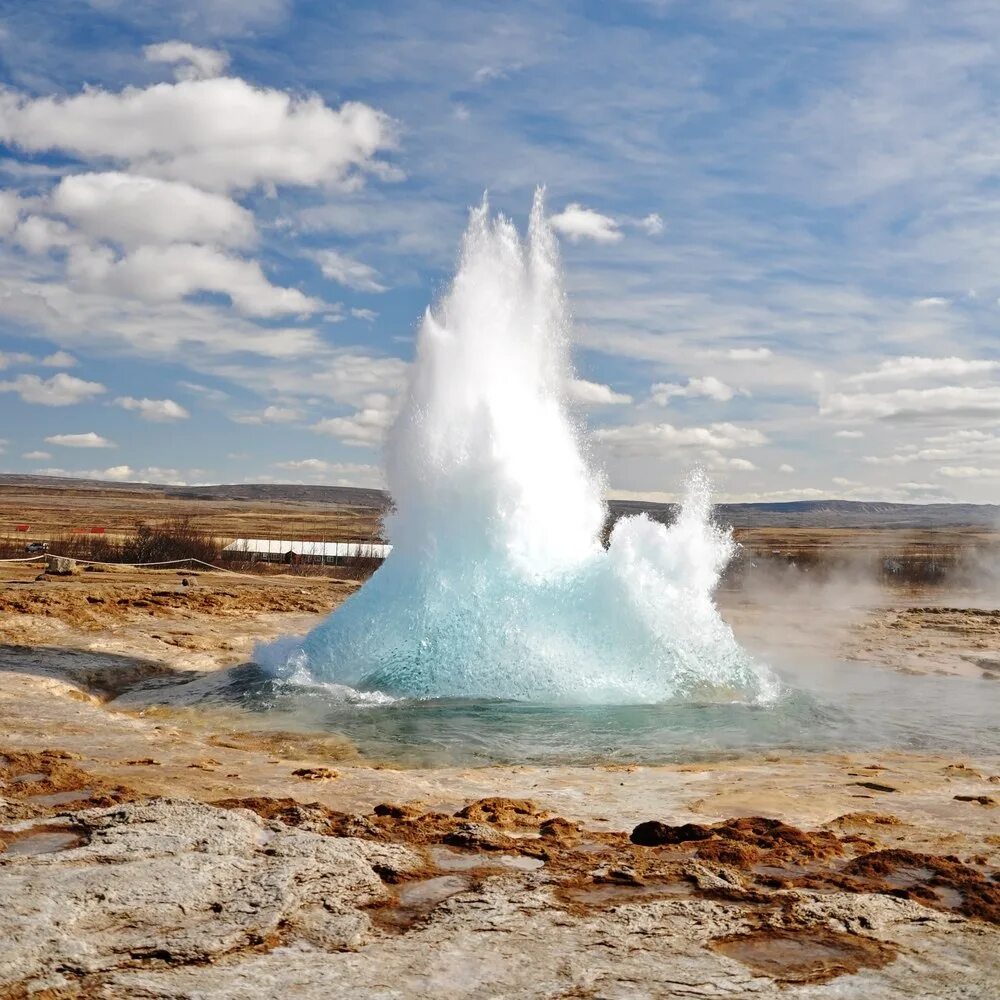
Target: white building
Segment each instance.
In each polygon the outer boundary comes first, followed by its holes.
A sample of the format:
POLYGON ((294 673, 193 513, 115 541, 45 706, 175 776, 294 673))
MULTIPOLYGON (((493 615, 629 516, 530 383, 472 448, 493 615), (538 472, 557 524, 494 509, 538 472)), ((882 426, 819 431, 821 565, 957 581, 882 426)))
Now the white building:
POLYGON ((243 561, 249 560, 277 563, 301 563, 331 565, 338 565, 367 560, 383 561, 391 551, 392 545, 366 542, 336 542, 258 539, 240 539, 233 541, 223 548, 224 559, 243 561))

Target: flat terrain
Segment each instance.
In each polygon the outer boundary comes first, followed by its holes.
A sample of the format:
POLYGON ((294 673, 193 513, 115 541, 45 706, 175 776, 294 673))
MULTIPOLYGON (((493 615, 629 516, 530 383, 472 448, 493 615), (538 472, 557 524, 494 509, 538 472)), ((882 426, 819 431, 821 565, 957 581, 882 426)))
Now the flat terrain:
POLYGON ((139 524, 160 524, 173 521, 187 521, 197 530, 224 540, 240 537, 364 541, 378 535, 382 512, 372 507, 352 507, 281 500, 190 499, 151 490, 18 486, 0 483, 0 537, 47 540, 98 526, 113 535, 133 532, 139 524), (26 532, 16 531, 17 525, 29 525, 26 532))

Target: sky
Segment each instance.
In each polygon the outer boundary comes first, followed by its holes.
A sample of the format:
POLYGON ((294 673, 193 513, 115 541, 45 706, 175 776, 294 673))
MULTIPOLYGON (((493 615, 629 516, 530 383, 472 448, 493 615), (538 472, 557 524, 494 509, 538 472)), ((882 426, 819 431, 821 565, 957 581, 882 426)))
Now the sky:
POLYGON ((381 443, 395 411, 423 311, 446 287, 468 211, 488 189, 491 205, 523 225, 539 184, 560 239, 574 324, 575 404, 588 429, 592 459, 617 495, 670 499, 693 464, 708 468, 721 500, 1000 501, 1000 13, 992 0, 623 0, 619 3, 245 0, 0 0, 0 471, 178 483, 292 482, 381 485, 381 443))

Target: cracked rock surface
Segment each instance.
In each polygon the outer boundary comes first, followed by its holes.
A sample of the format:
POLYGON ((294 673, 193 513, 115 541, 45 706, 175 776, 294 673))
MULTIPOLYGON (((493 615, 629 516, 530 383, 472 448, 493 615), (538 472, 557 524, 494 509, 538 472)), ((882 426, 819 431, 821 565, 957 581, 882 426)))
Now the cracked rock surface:
POLYGON ((682 898, 625 900, 590 910, 559 906, 557 877, 546 867, 518 870, 485 867, 468 876, 431 873, 421 847, 313 832, 243 810, 162 798, 50 817, 48 829, 64 824, 77 831, 78 845, 44 854, 0 854, 0 997, 262 1000, 273 997, 481 998, 575 997, 814 998, 982 998, 998 994, 1000 975, 995 959, 1000 936, 996 926, 927 908, 914 901, 875 894, 780 892, 763 906, 750 899, 682 898), (425 892, 411 919, 385 926, 377 917, 403 885, 438 890, 444 881, 446 893, 425 892))

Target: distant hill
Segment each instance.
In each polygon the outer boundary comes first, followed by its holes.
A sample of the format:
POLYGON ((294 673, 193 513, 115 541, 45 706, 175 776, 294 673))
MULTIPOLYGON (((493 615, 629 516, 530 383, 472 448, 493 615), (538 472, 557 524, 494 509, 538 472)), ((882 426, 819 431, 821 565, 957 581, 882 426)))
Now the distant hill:
MULTIPOLYGON (((719 504, 715 512, 719 520, 737 527, 877 527, 896 528, 973 527, 1000 528, 1000 504, 907 504, 883 502, 862 502, 831 499, 770 503, 719 504)), ((164 496, 179 499, 312 504, 384 510, 391 504, 388 494, 383 490, 333 486, 286 484, 227 484, 185 487, 139 483, 120 483, 92 480, 16 474, 0 474, 0 490, 8 491, 20 489, 43 490, 106 491, 164 496)), ((609 507, 614 518, 644 512, 659 521, 671 521, 676 513, 677 505, 629 500, 610 500, 609 507)))
MULTIPOLYGON (((969 527, 1000 528, 1000 505, 948 503, 920 504, 850 501, 831 499, 772 503, 768 502, 721 504, 715 508, 717 520, 735 527, 867 527, 902 528, 969 527)), ((677 506, 673 504, 657 504, 638 501, 610 500, 609 507, 615 518, 643 512, 658 520, 668 522, 675 516, 677 506)))

